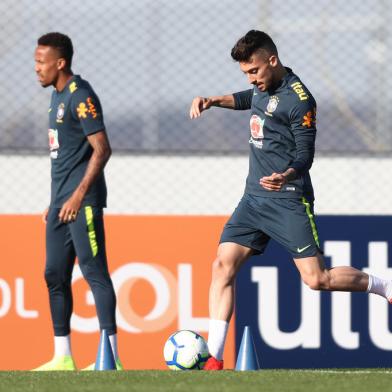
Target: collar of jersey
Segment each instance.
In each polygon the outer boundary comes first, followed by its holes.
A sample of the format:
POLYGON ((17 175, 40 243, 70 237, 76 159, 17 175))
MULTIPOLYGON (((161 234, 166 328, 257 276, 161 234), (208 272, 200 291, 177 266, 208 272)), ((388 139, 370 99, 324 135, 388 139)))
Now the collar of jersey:
POLYGON ((69 90, 69 85, 74 81, 76 81, 80 79, 80 75, 76 75, 74 74, 67 82, 62 90, 59 92, 56 90, 55 89, 55 93, 59 95, 69 90))
POLYGON ((281 80, 281 82, 277 88, 268 91, 269 95, 273 95, 282 89, 285 89, 289 81, 292 77, 294 75, 292 69, 288 67, 285 67, 287 73, 281 80))

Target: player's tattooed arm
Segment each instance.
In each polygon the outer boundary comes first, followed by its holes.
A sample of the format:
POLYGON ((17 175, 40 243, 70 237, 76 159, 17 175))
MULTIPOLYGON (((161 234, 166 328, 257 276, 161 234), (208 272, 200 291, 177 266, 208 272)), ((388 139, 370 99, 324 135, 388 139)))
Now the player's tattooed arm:
POLYGON ((234 109, 235 105, 234 97, 231 93, 230 95, 219 96, 205 97, 195 97, 192 102, 189 113, 191 120, 195 118, 200 117, 201 113, 206 110, 213 106, 221 107, 225 108, 234 109))
POLYGON ((87 138, 93 150, 93 152, 88 164, 85 174, 81 182, 74 192, 77 193, 83 198, 91 186, 102 173, 104 168, 110 157, 112 152, 108 138, 106 132, 103 130, 96 133, 89 135, 87 138))
POLYGON ((90 159, 85 173, 80 183, 70 198, 65 202, 60 211, 59 216, 60 221, 65 222, 69 222, 75 220, 84 198, 91 186, 102 173, 105 166, 111 155, 111 148, 105 131, 103 130, 87 136, 89 142, 93 149, 93 152, 90 159))

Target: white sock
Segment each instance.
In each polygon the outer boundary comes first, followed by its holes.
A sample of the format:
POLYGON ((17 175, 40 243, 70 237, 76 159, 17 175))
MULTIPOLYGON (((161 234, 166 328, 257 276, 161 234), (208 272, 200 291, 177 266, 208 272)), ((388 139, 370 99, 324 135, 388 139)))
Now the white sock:
POLYGON ((66 356, 64 355, 70 356, 72 355, 71 350, 70 335, 65 335, 67 336, 54 336, 55 357, 60 356, 66 356))
POLYGON ((118 359, 118 355, 117 338, 117 334, 112 334, 114 335, 109 335, 109 338, 113 353, 114 359, 116 360, 118 359))
POLYGON ((391 301, 392 299, 392 282, 388 280, 385 280, 369 274, 369 282, 367 290, 367 292, 377 294, 384 297, 389 301, 391 301))
POLYGON ((223 352, 229 325, 229 323, 223 320, 217 320, 209 319, 209 328, 208 343, 209 353, 215 358, 219 360, 223 360, 223 352))

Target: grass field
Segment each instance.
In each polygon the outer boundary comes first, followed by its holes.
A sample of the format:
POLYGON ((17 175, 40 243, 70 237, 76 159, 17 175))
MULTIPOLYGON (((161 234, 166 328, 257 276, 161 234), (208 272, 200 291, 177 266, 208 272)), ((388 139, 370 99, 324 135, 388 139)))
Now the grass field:
POLYGON ((233 371, 211 372, 194 371, 189 372, 153 371, 93 372, 0 372, 0 391, 46 391, 55 392, 92 391, 96 392, 107 391, 111 392, 120 391, 183 391, 220 391, 229 392, 233 391, 294 392, 316 392, 327 391, 340 392, 344 391, 367 392, 378 391, 376 392, 392 391, 392 371, 388 369, 347 369, 343 370, 337 369, 335 370, 263 370, 251 372, 237 372, 233 371))

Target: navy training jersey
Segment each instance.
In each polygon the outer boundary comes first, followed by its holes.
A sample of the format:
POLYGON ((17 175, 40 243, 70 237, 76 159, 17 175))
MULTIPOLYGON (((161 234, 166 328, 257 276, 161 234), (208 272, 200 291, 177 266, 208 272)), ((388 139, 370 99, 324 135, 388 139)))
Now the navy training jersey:
MULTIPOLYGON (((84 175, 93 150, 86 136, 105 130, 101 106, 98 98, 90 85, 78 75, 74 75, 67 83, 62 91, 53 91, 49 111, 49 145, 51 161, 51 197, 50 208, 61 208, 64 203, 72 194, 80 183, 84 175)), ((105 207, 107 193, 104 175, 103 172, 91 186, 84 199, 83 205, 90 205, 98 207, 105 207)))
POLYGON ((251 109, 249 146, 250 145, 249 171, 246 183, 245 192, 251 194, 264 197, 295 198, 305 197, 310 201, 314 200, 313 190, 309 172, 314 158, 316 130, 316 101, 303 83, 290 69, 286 68, 288 72, 282 80, 280 85, 272 91, 261 92, 257 87, 233 94, 236 110, 244 110, 251 109), (284 173, 288 168, 294 168, 297 173, 297 178, 284 185, 279 192, 266 190, 259 183, 260 178, 276 173, 284 173))

